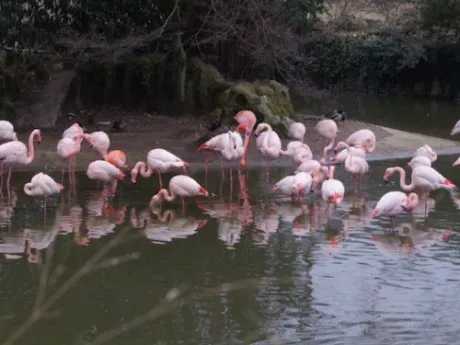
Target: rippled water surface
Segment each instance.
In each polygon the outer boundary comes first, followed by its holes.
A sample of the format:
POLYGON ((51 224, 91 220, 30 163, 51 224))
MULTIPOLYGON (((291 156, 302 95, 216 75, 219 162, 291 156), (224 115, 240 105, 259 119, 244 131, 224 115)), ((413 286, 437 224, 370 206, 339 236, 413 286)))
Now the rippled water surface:
MULTIPOLYGON (((273 169, 268 184, 263 170, 251 170, 239 177, 236 171, 230 186, 227 170, 223 184, 219 172, 210 172, 206 184, 203 172, 192 173, 215 196, 190 203, 184 215, 178 202, 152 211, 146 206, 158 188, 156 175, 132 185, 128 180, 119 185, 116 196, 107 201, 99 187, 83 175, 79 176, 76 190, 66 189, 62 195, 48 199, 45 219, 43 201, 23 195, 22 186, 33 174, 23 173, 14 175, 15 192, 10 203, 3 199, 0 210, 0 345, 9 338, 19 344, 240 344, 439 344, 456 343, 460 332, 459 299, 460 272, 459 197, 446 191, 432 193, 426 219, 423 206, 397 220, 398 235, 388 233, 389 222, 386 218, 370 219, 370 212, 382 194, 398 188, 395 180, 387 185, 382 183, 383 169, 406 161, 370 162, 371 171, 360 193, 355 195, 350 187, 342 204, 327 211, 319 196, 312 195, 300 203, 286 201, 271 193, 271 184, 292 171, 289 167, 273 169), (43 312, 34 320, 33 309, 43 312)), ((450 167, 454 157, 439 157, 433 166, 460 185, 459 171, 450 167)), ((349 181, 342 167, 337 172, 339 179, 349 181)))

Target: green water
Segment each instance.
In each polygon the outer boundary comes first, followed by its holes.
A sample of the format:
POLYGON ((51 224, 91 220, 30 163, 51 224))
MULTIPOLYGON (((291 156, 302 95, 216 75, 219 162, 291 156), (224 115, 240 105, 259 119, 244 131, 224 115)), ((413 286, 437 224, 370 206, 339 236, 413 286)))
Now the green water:
MULTIPOLYGON (((427 218, 422 207, 397 219, 398 235, 388 235, 389 221, 385 218, 370 219, 370 212, 384 192, 398 189, 395 179, 387 186, 381 181, 385 167, 406 161, 370 162, 370 173, 359 194, 354 194, 343 167, 337 168, 337 175, 348 189, 342 203, 328 214, 319 196, 311 195, 299 204, 284 200, 271 192, 271 184, 292 172, 290 167, 273 169, 268 184, 263 170, 250 170, 241 177, 235 171, 231 190, 227 175, 222 183, 220 172, 210 172, 206 183, 203 171, 192 171, 192 176, 216 196, 190 203, 183 215, 180 203, 167 205, 153 213, 147 208, 150 198, 158 189, 156 175, 132 185, 128 180, 120 184, 114 198, 105 200, 97 186, 84 175, 78 176, 77 187, 47 201, 46 220, 44 216, 43 201, 23 195, 22 186, 33 175, 28 173, 14 174, 14 194, 10 205, 3 199, 1 204, 0 269, 0 345, 27 322, 15 343, 25 345, 58 344, 276 344, 434 344, 456 343, 460 329, 458 288, 460 281, 460 237, 458 233, 460 198, 443 190, 432 194, 427 218), (27 325, 40 291, 45 291, 42 306, 47 312, 27 325), (41 276, 49 269, 46 289, 39 289, 41 276)), ((460 174, 451 166, 454 156, 442 156, 432 165, 459 185, 460 174)))

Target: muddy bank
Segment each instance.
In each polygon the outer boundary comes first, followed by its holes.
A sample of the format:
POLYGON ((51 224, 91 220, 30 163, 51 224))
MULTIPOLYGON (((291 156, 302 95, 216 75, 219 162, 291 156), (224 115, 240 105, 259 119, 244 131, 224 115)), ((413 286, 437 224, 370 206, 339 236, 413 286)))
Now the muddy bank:
MULTIPOLYGON (((104 130, 109 133, 111 140, 111 149, 123 149, 127 154, 130 169, 138 160, 145 160, 147 152, 151 149, 161 147, 171 151, 190 163, 191 171, 203 168, 204 155, 201 151, 197 154, 196 149, 205 138, 219 133, 217 131, 212 133, 206 129, 206 120, 185 116, 181 118, 143 114, 133 116, 123 117, 123 131, 111 131, 110 118, 98 118, 97 125, 87 126, 88 131, 104 130)), ((419 134, 406 132, 384 127, 351 120, 347 120, 339 126, 337 141, 344 139, 357 130, 367 128, 375 132, 377 139, 376 151, 368 156, 368 160, 381 160, 391 158, 401 158, 410 157, 415 149, 425 144, 429 144, 440 154, 449 154, 460 153, 460 142, 437 138, 419 134)), ((56 146, 63 130, 76 119, 69 119, 60 123, 52 130, 43 130, 43 142, 36 147, 36 156, 32 164, 26 167, 20 167, 20 170, 45 171, 60 169, 60 162, 56 153, 56 146)), ((313 118, 304 118, 303 121, 307 128, 306 142, 310 146, 315 157, 318 157, 325 142, 313 129, 319 119, 313 118)), ((100 157, 84 142, 80 153, 77 158, 77 171, 86 171, 87 165, 100 157)), ((260 155, 255 146, 253 136, 248 153, 248 167, 262 166, 263 162, 260 155)), ((291 161, 284 157, 277 160, 272 164, 291 166, 291 161)), ((26 141, 29 132, 19 133, 19 140, 26 141)), ((284 133, 281 133, 284 148, 289 139, 284 137, 284 133)), ((218 167, 219 161, 215 159, 210 164, 218 167)))

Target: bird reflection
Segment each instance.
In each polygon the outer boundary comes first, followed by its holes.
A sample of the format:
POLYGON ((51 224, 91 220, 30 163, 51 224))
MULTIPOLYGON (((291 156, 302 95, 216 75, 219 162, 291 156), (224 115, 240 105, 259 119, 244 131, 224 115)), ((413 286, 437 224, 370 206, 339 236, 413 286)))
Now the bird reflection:
POLYGON ((395 231, 385 231, 381 234, 371 234, 371 239, 379 250, 386 255, 392 256, 401 254, 406 255, 412 255, 422 249, 428 248, 441 241, 449 238, 453 234, 451 230, 447 230, 428 228, 421 223, 415 223, 403 222, 396 226, 395 231))
POLYGON ((10 228, 11 226, 11 221, 17 201, 17 195, 16 190, 12 190, 11 198, 3 199, 2 197, 0 200, 0 228, 6 227, 10 228))
POLYGON ((12 260, 21 258, 24 253, 26 252, 27 246, 28 233, 23 230, 18 231, 10 232, 0 232, 0 252, 4 255, 6 259, 12 260))
POLYGON ((86 208, 88 213, 84 223, 86 230, 85 236, 80 233, 75 235, 76 244, 87 245, 91 239, 98 239, 109 234, 113 233, 116 226, 123 223, 125 219, 127 207, 126 204, 115 208, 109 201, 107 193, 101 193, 96 191, 89 200, 86 208))
POLYGON ((62 193, 61 207, 57 212, 56 217, 59 228, 59 233, 65 235, 71 234, 79 231, 82 223, 83 213, 83 208, 76 204, 74 204, 71 195, 72 193, 70 189, 66 193, 62 193))
POLYGON ((322 245, 322 248, 325 254, 330 255, 335 254, 342 249, 344 241, 348 238, 348 233, 344 229, 344 222, 340 219, 330 219, 327 223, 324 229, 326 240, 322 245))
POLYGON ((347 213, 343 219, 344 228, 343 230, 346 235, 351 231, 361 228, 364 225, 366 221, 370 219, 369 214, 369 210, 366 203, 367 201, 365 197, 359 194, 353 193, 342 201, 341 207, 347 210, 347 213))
POLYGON ((162 211, 161 208, 146 208, 138 212, 133 207, 130 212, 130 218, 131 224, 134 228, 142 230, 147 239, 156 244, 163 244, 179 238, 184 239, 196 233, 198 229, 203 228, 207 223, 207 219, 198 219, 190 215, 180 215, 174 210, 170 209, 162 211))
POLYGON ((277 205, 271 201, 266 202, 258 205, 259 207, 254 208, 254 230, 252 234, 252 238, 255 245, 260 246, 267 246, 270 235, 274 233, 278 230, 279 226, 279 213, 277 209, 277 205))
POLYGON ((40 253, 51 245, 55 241, 56 237, 59 232, 59 224, 57 218, 50 227, 45 230, 31 229, 25 229, 28 244, 26 252, 27 254, 27 260, 31 263, 35 263, 39 262, 40 253))
POLYGON ((308 236, 315 231, 318 226, 318 221, 319 207, 317 203, 314 202, 308 205, 305 205, 307 208, 305 213, 305 209, 302 209, 303 212, 294 219, 292 223, 292 229, 293 235, 300 237, 308 236))

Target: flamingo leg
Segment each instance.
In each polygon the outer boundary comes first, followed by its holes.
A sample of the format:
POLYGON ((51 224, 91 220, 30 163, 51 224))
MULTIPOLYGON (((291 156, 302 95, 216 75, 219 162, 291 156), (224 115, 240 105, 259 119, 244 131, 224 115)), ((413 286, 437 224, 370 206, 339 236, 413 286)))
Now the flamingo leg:
POLYGON ((158 169, 158 173, 159 181, 160 189, 163 188, 162 180, 161 175, 161 173, 158 169))
POLYGON ((4 167, 3 163, 0 163, 0 197, 4 198, 3 197, 3 167, 4 167))
POLYGON ((45 195, 44 204, 44 224, 46 227, 46 218, 47 202, 47 198, 45 195))
POLYGON ((8 199, 12 198, 11 197, 11 178, 12 170, 12 166, 9 166, 8 168, 7 185, 7 189, 8 199))
POLYGON ((232 169, 230 166, 229 170, 230 178, 230 200, 231 200, 233 192, 233 176, 232 169))
POLYGON ((186 210, 187 204, 185 197, 182 197, 182 214, 184 214, 186 210))

